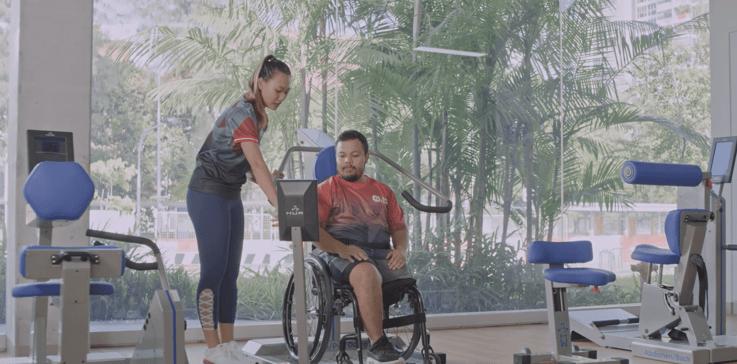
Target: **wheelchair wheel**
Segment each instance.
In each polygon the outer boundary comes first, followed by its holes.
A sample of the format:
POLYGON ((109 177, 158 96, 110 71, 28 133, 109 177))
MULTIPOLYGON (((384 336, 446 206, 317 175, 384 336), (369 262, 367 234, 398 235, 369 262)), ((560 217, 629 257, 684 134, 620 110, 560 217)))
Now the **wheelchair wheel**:
MULTIPOLYGON (((331 329, 330 321, 332 302, 332 287, 326 272, 318 259, 309 255, 305 259, 306 310, 309 358, 310 363, 318 363, 322 357, 327 346, 331 329)), ((294 360, 298 360, 297 323, 294 274, 292 274, 288 282, 284 297, 282 317, 282 324, 285 341, 290 354, 294 360)))
MULTIPOLYGON (((423 324, 418 322, 383 329, 396 348, 400 351, 402 356, 405 360, 409 359, 417 346, 421 338, 423 324)), ((390 306, 384 313, 385 319, 389 319, 418 314, 424 314, 424 309, 419 292, 414 288, 408 290, 402 294, 402 299, 390 306)))

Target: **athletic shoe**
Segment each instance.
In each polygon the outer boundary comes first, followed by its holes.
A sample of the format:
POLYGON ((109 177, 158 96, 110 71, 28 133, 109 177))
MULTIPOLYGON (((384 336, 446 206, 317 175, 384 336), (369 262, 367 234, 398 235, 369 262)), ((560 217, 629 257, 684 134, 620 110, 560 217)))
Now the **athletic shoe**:
POLYGON ((231 341, 231 342, 223 344, 227 349, 231 357, 239 361, 240 362, 246 362, 248 358, 248 356, 247 355, 243 353, 242 348, 243 346, 235 341, 231 341))
POLYGON ((233 357, 228 348, 225 344, 220 344, 213 348, 206 349, 203 358, 203 364, 239 364, 240 362, 237 358, 233 357))
POLYGON ((394 346, 385 335, 384 335, 369 348, 368 359, 368 364, 403 364, 406 362, 397 351, 394 346))

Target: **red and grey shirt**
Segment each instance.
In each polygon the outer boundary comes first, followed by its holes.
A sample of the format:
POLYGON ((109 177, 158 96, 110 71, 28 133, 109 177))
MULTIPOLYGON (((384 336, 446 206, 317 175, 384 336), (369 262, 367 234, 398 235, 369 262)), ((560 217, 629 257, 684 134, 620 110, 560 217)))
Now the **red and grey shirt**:
POLYGON ((389 249, 391 235, 398 231, 407 230, 403 213, 392 190, 384 184, 368 177, 365 182, 350 182, 343 180, 340 176, 336 175, 327 179, 318 185, 318 197, 319 225, 335 238, 345 243, 350 243, 367 248, 384 249, 389 249))
POLYGON ((261 138, 267 127, 259 129, 257 119, 252 104, 242 98, 221 114, 216 120, 211 131, 197 155, 195 168, 189 183, 189 188, 197 191, 225 196, 227 198, 240 198, 241 187, 247 180, 246 174, 251 168, 243 153, 241 142, 247 142, 260 143, 261 138))

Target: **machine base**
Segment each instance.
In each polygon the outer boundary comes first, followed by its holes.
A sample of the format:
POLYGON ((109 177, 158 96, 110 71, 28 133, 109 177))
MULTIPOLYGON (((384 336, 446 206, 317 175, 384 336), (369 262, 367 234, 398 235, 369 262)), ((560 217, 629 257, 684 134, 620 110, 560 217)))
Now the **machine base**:
MULTIPOLYGON (((257 339, 249 341, 241 350, 252 360, 246 364, 286 364, 297 363, 291 357, 287 349, 283 338, 273 338, 271 339, 257 339)), ((338 351, 338 342, 329 343, 320 363, 333 364, 337 363, 336 358, 338 351)), ((416 349, 411 357, 405 361, 408 364, 422 364, 424 360, 420 351, 416 349)), ((357 352, 352 341, 349 340, 347 352, 354 364, 358 364, 357 352)), ((364 337, 362 345, 365 353, 369 345, 369 339, 364 337)), ((445 364, 445 354, 436 352, 441 360, 441 364, 445 364)), ((364 355, 364 364, 367 358, 364 355)))
POLYGON ((737 345, 737 339, 729 337, 717 337, 714 342, 708 343, 698 346, 692 346, 685 343, 639 339, 632 342, 632 350, 633 356, 673 363, 688 363, 699 364, 731 362, 737 361, 737 345), (728 342, 733 340, 733 345, 728 342))

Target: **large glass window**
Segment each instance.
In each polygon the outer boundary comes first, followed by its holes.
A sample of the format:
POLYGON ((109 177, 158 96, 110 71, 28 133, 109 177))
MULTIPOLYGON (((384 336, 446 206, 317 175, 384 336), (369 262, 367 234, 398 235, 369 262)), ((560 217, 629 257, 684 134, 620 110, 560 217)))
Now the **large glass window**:
MULTIPOLYGON (((0 1, 0 185, 1 191, 5 190, 4 181, 5 167, 7 159, 6 137, 7 133, 8 118, 9 96, 8 83, 9 79, 8 64, 10 49, 9 43, 10 15, 10 0, 0 1)), ((0 258, 0 333, 5 333, 6 313, 6 289, 6 243, 7 241, 5 223, 5 198, 3 197, 0 206, 0 252, 2 252, 0 258)))
MULTIPOLYGON (((246 80, 262 57, 270 53, 287 62, 293 70, 291 93, 277 111, 269 111, 270 127, 261 144, 268 166, 277 168, 287 148, 295 146, 296 127, 325 130, 333 138, 336 130, 357 129, 368 136, 370 145, 454 200, 454 211, 439 216, 420 213, 403 203, 411 238, 410 262, 431 313, 464 312, 541 308, 545 303, 539 269, 526 263, 525 251, 528 241, 587 239, 594 243, 593 266, 616 271, 619 281, 592 297, 572 296, 571 305, 637 302, 639 271, 628 255, 637 243, 664 246, 663 218, 675 203, 675 189, 624 186, 618 173, 627 159, 705 165, 709 133, 708 42, 703 1, 694 0, 675 26, 666 0, 656 20, 656 1, 639 1, 629 12, 616 10, 630 1, 579 0, 563 11, 556 1, 480 1, 424 0, 416 20, 412 1, 281 2, 277 8, 269 1, 231 2, 145 1, 134 4, 96 0, 92 135, 92 172, 98 188, 90 223, 93 228, 145 235, 160 244, 193 325, 197 325, 194 294, 199 272, 197 244, 184 201, 196 154, 220 111, 247 91, 246 80)), ((248 182, 242 195, 246 225, 239 286, 238 320, 279 320, 283 287, 292 267, 287 243, 279 241, 269 222, 273 209, 257 186, 248 182)), ((97 320, 134 319, 146 313, 137 302, 118 298, 97 307, 97 320)), ((376 162, 366 171, 399 194, 413 187, 410 181, 384 163, 376 162)), ((157 278, 140 274, 118 281, 148 297, 157 278)), ((296 155, 289 162, 288 175, 300 176, 306 167, 296 155)), ((433 206, 443 203, 421 191, 420 201, 433 206)), ((147 260, 142 251, 131 253, 147 260)))

